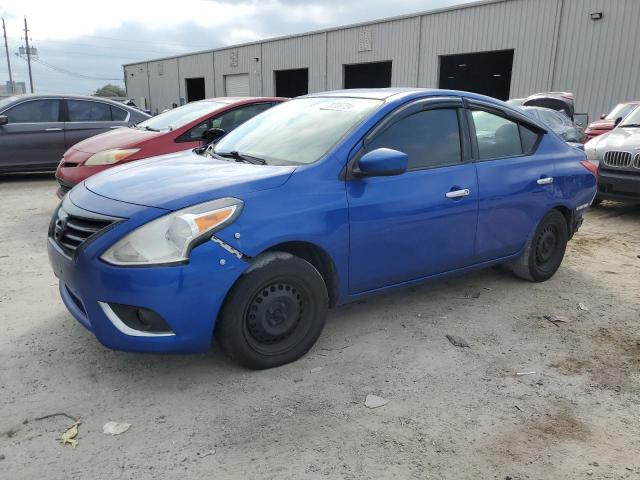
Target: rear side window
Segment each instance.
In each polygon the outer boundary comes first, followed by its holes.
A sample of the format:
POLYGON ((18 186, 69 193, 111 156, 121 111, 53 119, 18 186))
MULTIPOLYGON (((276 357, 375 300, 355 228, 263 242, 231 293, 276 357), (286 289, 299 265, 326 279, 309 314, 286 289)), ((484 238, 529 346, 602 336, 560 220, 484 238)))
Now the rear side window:
POLYGON ((401 119, 393 124, 374 138, 367 147, 369 151, 379 148, 388 148, 400 151, 408 155, 408 169, 414 169, 429 168, 457 164, 461 162, 461 149, 458 116, 456 109, 437 109, 418 112, 407 117, 401 119))
POLYGON ((104 121, 111 121, 111 110, 109 105, 98 102, 74 100, 67 100, 69 119, 70 122, 81 122, 104 121))
POLYGON ((113 106, 111 106, 111 119, 114 121, 125 121, 127 117, 128 113, 128 112, 120 108, 113 106))
POLYGON ((485 160, 517 156, 532 153, 538 141, 539 133, 524 125, 496 114, 491 113, 481 110, 473 110, 472 115, 478 147, 479 159, 485 160))
POLYGON ((59 101, 54 99, 43 99, 24 102, 11 108, 4 113, 8 118, 10 123, 46 123, 59 121, 59 101))

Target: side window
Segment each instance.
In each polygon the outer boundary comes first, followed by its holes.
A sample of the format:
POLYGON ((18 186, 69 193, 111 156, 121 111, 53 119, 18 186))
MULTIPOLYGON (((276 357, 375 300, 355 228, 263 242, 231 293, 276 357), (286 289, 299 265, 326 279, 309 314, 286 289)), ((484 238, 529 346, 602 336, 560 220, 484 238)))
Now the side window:
POLYGON ((10 123, 46 123, 59 121, 59 100, 48 99, 46 100, 36 100, 24 102, 9 109, 5 114, 8 118, 10 123))
POLYGON ((73 100, 67 100, 69 119, 70 122, 81 122, 104 121, 111 121, 111 110, 109 105, 102 103, 89 101, 73 100))
POLYGON ((501 116, 480 110, 472 110, 472 116, 476 134, 479 153, 479 158, 483 160, 507 157, 518 156, 523 154, 523 150, 520 137, 519 124, 501 116))
POLYGON ((220 128, 215 125, 212 126, 213 123, 211 119, 208 119, 192 128, 188 131, 181 135, 176 141, 179 142, 188 142, 197 141, 201 140, 202 134, 207 130, 211 128, 220 128))
POLYGON ((524 154, 527 155, 532 154, 537 145, 540 134, 532 129, 521 124, 520 127, 520 133, 524 154))
POLYGON ((237 108, 228 112, 223 113, 222 115, 214 120, 214 124, 219 119, 219 125, 214 125, 212 126, 221 128, 227 132, 230 132, 237 127, 251 118, 268 109, 274 104, 270 103, 264 103, 262 104, 255 104, 237 108))
POLYGON ((111 119, 114 121, 125 121, 127 117, 128 113, 128 112, 120 108, 113 106, 110 107, 111 111, 111 119))
POLYGON ((418 112, 402 119, 393 124, 374 138, 367 147, 369 151, 379 148, 390 148, 408 154, 408 169, 414 169, 427 168, 457 164, 461 162, 461 148, 458 117, 456 109, 437 109, 418 112))

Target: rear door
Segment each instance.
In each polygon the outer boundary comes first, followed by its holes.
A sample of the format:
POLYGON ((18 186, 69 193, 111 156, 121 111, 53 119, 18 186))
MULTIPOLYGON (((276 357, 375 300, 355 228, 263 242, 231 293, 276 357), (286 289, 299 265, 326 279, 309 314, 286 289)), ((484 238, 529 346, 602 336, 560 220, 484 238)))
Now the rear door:
POLYGON ((55 168, 59 162, 65 150, 64 137, 64 124, 61 120, 61 101, 57 99, 35 99, 24 101, 7 109, 2 114, 8 117, 10 123, 0 126, 0 170, 32 170, 41 168, 46 169, 55 168))
POLYGON ((65 125, 65 145, 68 148, 84 139, 112 129, 127 125, 129 114, 126 110, 115 107, 108 103, 97 101, 81 99, 66 99, 66 106, 67 113, 65 125))
POLYGON ((366 152, 381 148, 391 148, 406 153, 409 157, 409 168, 405 173, 395 176, 351 179, 346 182, 350 221, 350 249, 349 282, 350 292, 354 294, 456 269, 473 263, 475 234, 477 218, 478 194, 475 166, 469 159, 469 145, 465 125, 465 111, 459 98, 422 100, 402 109, 374 129, 353 161, 366 152))
POLYGON ((479 195, 479 205, 476 255, 479 262, 497 259, 517 253, 525 244, 537 223, 553 205, 554 159, 552 154, 540 155, 535 153, 543 132, 519 118, 515 118, 507 112, 482 103, 472 102, 469 112, 469 121, 472 134, 472 145, 477 168, 479 195))

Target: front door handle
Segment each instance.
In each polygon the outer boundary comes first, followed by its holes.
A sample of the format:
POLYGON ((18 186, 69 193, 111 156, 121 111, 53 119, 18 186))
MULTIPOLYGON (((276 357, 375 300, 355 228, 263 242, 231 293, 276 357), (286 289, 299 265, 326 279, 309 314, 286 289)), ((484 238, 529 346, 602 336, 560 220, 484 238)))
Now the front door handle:
POLYGON ((470 195, 470 190, 468 189, 460 189, 462 190, 458 190, 450 191, 445 194, 447 198, 452 199, 461 198, 470 195))
POLYGON ((537 180, 537 184, 542 185, 552 184, 554 182, 554 178, 552 177, 543 177, 537 180))
POLYGON ((45 131, 50 132, 58 131, 62 131, 62 128, 54 127, 56 128, 49 128, 45 129, 45 131))

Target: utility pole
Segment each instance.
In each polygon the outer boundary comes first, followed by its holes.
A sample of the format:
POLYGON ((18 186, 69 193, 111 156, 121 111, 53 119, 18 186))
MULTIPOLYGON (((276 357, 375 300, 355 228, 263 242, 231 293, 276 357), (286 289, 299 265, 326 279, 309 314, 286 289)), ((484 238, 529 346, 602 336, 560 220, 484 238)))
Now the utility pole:
POLYGON ((12 74, 8 46, 6 31, 5 22, 4 18, 2 18, 2 24, 4 36, 5 49, 7 60, 8 71, 9 77, 9 85, 10 93, 13 94, 14 92, 14 86, 12 78, 12 74))
POLYGON ((27 20, 25 15, 24 20, 24 28, 26 48, 27 60, 30 85, 30 93, 34 93, 32 73, 31 66, 30 49, 28 35, 27 20))

